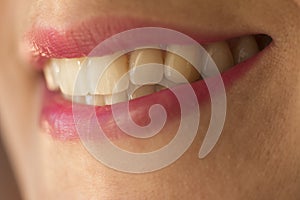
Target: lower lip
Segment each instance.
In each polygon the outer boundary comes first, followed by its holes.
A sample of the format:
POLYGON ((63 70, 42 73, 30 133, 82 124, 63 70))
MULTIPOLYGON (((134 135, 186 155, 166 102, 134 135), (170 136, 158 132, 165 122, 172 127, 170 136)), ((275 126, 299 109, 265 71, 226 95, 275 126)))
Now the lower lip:
MULTIPOLYGON (((76 124, 80 123, 89 124, 89 129, 97 128, 99 122, 99 124, 106 135, 111 140, 123 138, 126 134, 119 128, 114 119, 111 106, 94 106, 82 105, 76 104, 76 108, 79 108, 83 110, 90 110, 93 108, 95 112, 97 120, 92 120, 89 113, 82 112, 79 117, 77 115, 76 123, 74 119, 73 103, 63 98, 61 94, 50 92, 45 87, 45 92, 42 111, 40 121, 42 130, 47 133, 48 133, 55 139, 62 141, 72 141, 80 139, 78 134, 76 124)), ((133 100, 129 102, 130 110, 130 114, 132 118, 138 125, 143 126, 147 125, 150 119, 148 115, 150 107, 155 104, 158 104, 163 106, 167 114, 168 118, 165 125, 166 126, 174 120, 180 118, 180 106, 174 94, 169 90, 164 90, 153 94, 133 100)), ((263 51, 252 58, 235 66, 221 75, 226 89, 233 84, 247 72, 262 56, 263 51)), ((190 84, 196 94, 199 105, 209 102, 209 93, 206 84, 203 80, 190 84)), ((188 85, 180 85, 175 89, 184 90, 188 85)), ((117 123, 126 123, 121 121, 120 121, 117 123)))

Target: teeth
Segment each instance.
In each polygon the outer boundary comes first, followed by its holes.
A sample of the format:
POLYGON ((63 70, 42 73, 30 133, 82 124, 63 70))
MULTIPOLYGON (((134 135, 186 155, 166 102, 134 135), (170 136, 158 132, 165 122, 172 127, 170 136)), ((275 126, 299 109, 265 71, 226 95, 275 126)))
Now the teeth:
POLYGON ((130 55, 130 80, 133 84, 138 85, 150 84, 154 84, 158 83, 162 80, 163 76, 164 67, 163 66, 163 53, 161 50, 157 49, 152 49, 148 48, 148 49, 137 50, 133 51, 130 55), (149 64, 147 66, 141 67, 141 66, 145 64, 149 64))
MULTIPOLYGON (((172 88, 187 81, 192 82, 200 80, 201 76, 195 67, 201 70, 204 77, 209 77, 214 75, 218 71, 212 70, 213 68, 204 56, 207 54, 198 46, 168 45, 166 53, 154 46, 139 48, 129 54, 129 60, 127 55, 122 55, 122 52, 118 52, 112 55, 99 57, 67 59, 52 59, 44 69, 44 74, 48 88, 51 90, 56 90, 60 89, 63 95, 68 99, 78 103, 98 106, 109 105, 126 101, 155 93, 168 88, 172 88), (132 93, 135 88, 137 89, 132 93)), ((251 36, 246 36, 236 39, 230 40, 228 45, 226 41, 209 44, 204 46, 205 49, 217 66, 221 73, 228 69, 237 64, 246 60, 260 51, 255 37, 251 36)), ((258 42, 265 44, 270 43, 269 38, 262 38, 263 42, 258 42)))
POLYGON ((162 90, 167 89, 165 86, 160 85, 156 85, 156 89, 155 87, 156 91, 157 92, 158 92, 162 90))
POLYGON ((80 70, 83 59, 53 59, 51 64, 49 65, 55 65, 59 66, 59 77, 58 75, 60 90, 66 95, 78 95, 78 96, 82 95, 87 95, 86 79, 84 69, 80 70), (81 74, 77 72, 82 71, 81 74), (76 83, 76 88, 75 89, 75 85, 76 83))
POLYGON ((200 79, 200 75, 196 69, 186 60, 180 56, 178 55, 190 55, 191 58, 187 58, 190 60, 193 59, 195 63, 199 63, 200 57, 195 57, 196 53, 200 50, 193 46, 192 46, 171 45, 167 47, 168 52, 166 53, 165 62, 165 66, 169 66, 164 69, 165 76, 167 79, 176 83, 180 83, 185 82, 178 73, 180 73, 187 81, 192 82, 200 79))
POLYGON ((129 85, 129 78, 125 75, 128 71, 128 61, 127 56, 124 55, 120 57, 116 54, 115 54, 111 56, 98 57, 94 58, 89 58, 87 64, 87 75, 89 82, 89 90, 90 94, 104 95, 108 95, 114 92, 118 93, 127 90, 129 85), (118 58, 114 62, 110 63, 114 58, 118 58), (109 65, 109 66, 105 71, 105 67, 109 65))
POLYGON ((85 104, 86 102, 86 96, 74 96, 72 97, 71 95, 70 97, 66 97, 71 100, 72 100, 77 103, 85 104))
POLYGON ((59 89, 59 81, 58 77, 59 73, 59 66, 54 63, 56 62, 52 62, 46 66, 44 70, 44 73, 46 81, 47 86, 49 89, 50 90, 54 91, 59 89))
POLYGON ((64 95, 66 94, 62 95, 66 98, 64 99, 67 99, 71 101, 73 101, 77 103, 84 104, 88 104, 87 100, 88 96, 78 96, 64 95))
POLYGON ((85 103, 88 105, 92 105, 101 106, 105 105, 104 96, 98 95, 87 95, 85 99, 85 103))
POLYGON ((245 36, 243 37, 231 40, 230 44, 232 51, 234 59, 235 64, 241 63, 242 62, 250 58, 259 52, 259 48, 257 43, 254 37, 252 36, 245 36))
POLYGON ((135 90, 133 94, 130 97, 130 99, 133 99, 148 95, 152 94, 156 92, 156 86, 154 85, 146 85, 142 86, 135 90))
POLYGON ((104 96, 104 100, 106 105, 110 105, 122 102, 128 101, 128 98, 127 91, 119 93, 116 93, 112 95, 106 95, 104 96))
POLYGON ((78 96, 74 96, 64 95, 65 98, 71 101, 73 101, 77 103, 90 105, 94 105, 101 106, 105 105, 104 97, 100 95, 92 95, 78 96))
MULTIPOLYGON (((209 44, 204 46, 204 47, 211 57, 217 66, 220 72, 224 72, 226 70, 230 68, 234 65, 234 62, 232 54, 229 46, 227 42, 217 42, 215 43, 209 44)), ((209 74, 208 69, 206 69, 206 65, 205 65, 202 72, 203 72, 204 76, 206 74, 209 74)))

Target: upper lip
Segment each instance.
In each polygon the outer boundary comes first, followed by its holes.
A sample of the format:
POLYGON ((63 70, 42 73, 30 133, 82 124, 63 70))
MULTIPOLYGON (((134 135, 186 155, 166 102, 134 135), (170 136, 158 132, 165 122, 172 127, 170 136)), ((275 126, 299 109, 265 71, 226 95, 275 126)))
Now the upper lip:
POLYGON ((254 31, 250 33, 233 33, 229 35, 222 34, 222 30, 213 33, 205 32, 196 32, 189 28, 178 25, 163 23, 165 22, 142 21, 136 18, 107 16, 105 18, 101 17, 101 18, 96 17, 86 21, 80 22, 62 30, 54 27, 46 27, 33 24, 31 28, 25 35, 25 43, 26 51, 29 55, 30 61, 34 66, 39 68, 43 67, 44 62, 50 58, 75 58, 87 56, 97 45, 112 36, 121 32, 131 29, 145 27, 161 27, 176 30, 189 36, 201 44, 229 39, 232 38, 243 35, 255 34, 258 33, 254 31))

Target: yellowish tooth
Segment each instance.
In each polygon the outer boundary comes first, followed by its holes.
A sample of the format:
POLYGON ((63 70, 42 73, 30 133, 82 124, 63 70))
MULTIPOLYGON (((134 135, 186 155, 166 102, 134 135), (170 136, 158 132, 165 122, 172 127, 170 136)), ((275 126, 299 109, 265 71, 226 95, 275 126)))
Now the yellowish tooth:
POLYGON ((106 105, 110 105, 122 102, 124 102, 128 101, 128 98, 127 91, 123 91, 125 92, 117 93, 116 93, 112 95, 110 94, 111 95, 106 95, 104 96, 104 100, 106 105))
POLYGON ((165 86, 160 85, 156 85, 156 89, 155 87, 157 93, 158 91, 159 93, 159 91, 167 89, 165 86))
MULTIPOLYGON (((204 47, 211 57, 217 66, 220 72, 223 72, 228 69, 234 66, 234 62, 232 54, 229 46, 227 42, 221 41, 223 42, 218 42, 206 45, 204 45, 204 47)), ((207 66, 204 66, 203 71, 204 75, 206 74, 205 71, 210 69, 206 69, 205 67, 207 66)))
POLYGON ((85 104, 86 102, 86 97, 84 96, 74 96, 69 98, 76 103, 85 104))
POLYGON ((58 66, 59 66, 59 82, 60 88, 63 94, 67 95, 78 96, 87 95, 88 92, 86 82, 86 73, 83 71, 84 69, 81 70, 83 58, 79 59, 54 59, 51 61, 58 66))
POLYGON ((48 89, 54 91, 59 89, 59 82, 58 77, 59 71, 59 67, 52 62, 50 62, 44 69, 44 74, 46 81, 46 82, 48 89))
POLYGON ((243 37, 231 40, 230 43, 231 48, 234 59, 235 64, 241 63, 242 62, 250 58, 259 52, 259 48, 254 36, 245 36, 243 37))
POLYGON ((130 97, 130 99, 134 99, 144 96, 152 94, 156 92, 156 86, 154 85, 145 85, 138 88, 138 89, 134 91, 134 92, 130 97))
POLYGON ((163 62, 163 53, 161 50, 157 49, 146 48, 144 49, 140 49, 133 51, 130 55, 130 79, 132 83, 136 85, 153 84, 160 82, 162 80, 164 71, 163 62), (140 67, 145 64, 149 64, 148 66, 140 67), (154 65, 149 65, 152 64, 154 65), (156 65, 159 64, 161 65, 156 65))
POLYGON ((86 104, 90 105, 101 106, 105 105, 104 96, 100 95, 87 95, 85 98, 85 100, 86 104))
MULTIPOLYGON (((164 74, 165 72, 165 78, 176 83, 181 83, 185 82, 178 73, 179 73, 189 82, 193 82, 200 79, 200 75, 196 69, 186 60, 180 56, 176 54, 175 53, 183 51, 187 54, 194 55, 196 55, 196 51, 198 51, 198 49, 193 46, 188 46, 172 45, 167 48, 167 50, 169 50, 166 54, 165 61, 165 65, 169 67, 165 67, 164 74)), ((192 57, 190 58, 194 60, 194 62, 199 63, 198 60, 202 58, 196 57, 192 57)))
POLYGON ((63 97, 68 100, 71 101, 72 101, 72 96, 71 95, 67 95, 63 94, 63 97))
POLYGON ((108 65, 107 58, 89 58, 88 67, 87 65, 88 71, 88 77, 91 82, 90 89, 90 93, 92 94, 105 95, 109 95, 115 92, 117 93, 122 92, 128 89, 129 83, 128 77, 126 74, 128 71, 128 60, 126 55, 122 55, 112 62, 109 66, 104 72, 104 67, 108 65))
POLYGON ((158 84, 157 83, 157 88, 160 89, 173 88, 181 84, 182 83, 177 83, 169 80, 165 78, 158 84))

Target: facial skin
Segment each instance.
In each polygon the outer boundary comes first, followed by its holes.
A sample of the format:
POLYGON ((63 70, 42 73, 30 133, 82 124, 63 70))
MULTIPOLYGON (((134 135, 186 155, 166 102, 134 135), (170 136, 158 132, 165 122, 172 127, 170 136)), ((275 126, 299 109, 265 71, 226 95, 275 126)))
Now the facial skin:
MULTIPOLYGON (((40 0, 20 1, 13 0, 3 2, 0 23, 0 56, 2 63, 0 67, 0 118, 3 131, 2 135, 19 181, 21 191, 25 199, 209 199, 262 199, 300 199, 300 136, 299 132, 300 100, 300 23, 300 2, 289 0, 284 1, 276 0, 251 1, 225 0, 210 1, 206 0, 125 1, 121 0, 69 1, 40 0), (228 105, 226 121, 222 135, 217 145, 209 156, 203 160, 199 160, 197 155, 209 121, 209 113, 210 105, 202 105, 201 110, 202 116, 198 136, 187 152, 172 165, 159 171, 145 174, 129 174, 116 171, 106 167, 92 157, 79 142, 63 142, 54 140, 37 126, 41 104, 42 83, 40 74, 33 70, 24 59, 20 50, 22 36, 35 22, 60 29, 93 16, 104 16, 109 15, 130 16, 173 24, 194 31, 217 33, 222 32, 225 38, 233 34, 238 36, 242 33, 262 33, 270 35, 274 42, 259 61, 240 79, 230 87, 226 88, 228 105)), ((175 126, 166 130, 170 133, 176 132, 175 126)), ((167 141, 163 136, 157 141, 167 141)), ((137 150, 143 148, 136 145, 137 150)))

